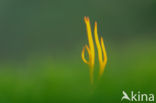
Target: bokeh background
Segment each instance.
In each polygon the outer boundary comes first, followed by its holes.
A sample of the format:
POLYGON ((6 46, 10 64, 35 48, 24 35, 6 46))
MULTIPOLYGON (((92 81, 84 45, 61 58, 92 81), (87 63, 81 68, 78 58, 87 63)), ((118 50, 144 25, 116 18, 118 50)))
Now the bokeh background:
POLYGON ((152 93, 156 95, 156 26, 156 0, 0 0, 0 103, 117 103, 121 102, 122 92, 123 90, 130 94, 131 91, 145 93, 152 93), (97 55, 96 56, 96 61, 94 78, 95 82, 93 86, 90 85, 88 65, 81 60, 81 51, 84 45, 88 43, 87 38, 85 25, 83 20, 84 16, 89 16, 93 27, 95 19, 98 23, 98 32, 104 39, 108 56, 108 63, 105 69, 105 71, 101 80, 97 80, 98 68, 99 70, 97 55))

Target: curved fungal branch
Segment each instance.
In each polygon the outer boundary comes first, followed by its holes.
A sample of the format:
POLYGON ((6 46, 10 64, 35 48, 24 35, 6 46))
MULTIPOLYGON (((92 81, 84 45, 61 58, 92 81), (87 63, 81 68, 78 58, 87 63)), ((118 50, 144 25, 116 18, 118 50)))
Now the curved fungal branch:
MULTIPOLYGON (((92 34, 90 22, 89 17, 86 17, 85 15, 84 20, 86 25, 86 29, 88 38, 88 42, 89 46, 87 45, 84 46, 82 52, 81 56, 83 61, 84 61, 84 63, 88 64, 90 68, 90 76, 91 84, 93 84, 93 78, 95 59, 95 52, 93 39, 92 34), (85 48, 87 51, 89 56, 89 60, 87 61, 85 58, 85 48)), ((103 38, 101 36, 101 44, 100 44, 98 36, 97 27, 97 22, 95 22, 94 32, 96 47, 97 45, 98 56, 100 68, 99 72, 99 76, 101 77, 104 71, 105 66, 106 66, 107 61, 107 57, 106 50, 104 44, 103 38)))

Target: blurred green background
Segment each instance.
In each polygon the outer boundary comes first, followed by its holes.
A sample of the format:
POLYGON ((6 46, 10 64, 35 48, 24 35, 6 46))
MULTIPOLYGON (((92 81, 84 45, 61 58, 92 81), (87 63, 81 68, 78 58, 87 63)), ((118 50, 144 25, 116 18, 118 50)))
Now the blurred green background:
POLYGON ((123 90, 129 93, 132 91, 144 93, 151 93, 156 94, 156 25, 156 0, 50 0, 0 0, 0 103, 117 103, 121 102, 122 92, 123 90), (104 39, 108 56, 108 63, 102 78, 98 82, 97 77, 99 67, 98 64, 97 54, 96 53, 95 78, 95 82, 93 86, 90 85, 88 65, 81 60, 81 51, 84 45, 88 43, 87 38, 85 25, 83 20, 84 16, 89 16, 93 27, 95 19, 98 23, 98 28, 99 36, 102 36, 104 39))

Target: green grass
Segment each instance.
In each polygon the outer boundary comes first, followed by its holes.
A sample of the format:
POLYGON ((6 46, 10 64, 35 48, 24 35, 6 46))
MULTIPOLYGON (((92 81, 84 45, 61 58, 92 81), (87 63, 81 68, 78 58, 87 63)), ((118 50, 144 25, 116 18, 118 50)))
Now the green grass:
POLYGON ((76 57, 69 56, 69 58, 62 58, 55 60, 51 58, 29 59, 23 63, 19 62, 19 64, 12 61, 3 63, 1 63, 0 70, 0 103, 112 103, 116 102, 119 103, 121 99, 122 95, 122 89, 128 92, 132 91, 140 91, 146 93, 152 93, 156 94, 156 85, 155 81, 156 75, 156 64, 155 66, 156 51, 155 42, 146 42, 142 41, 140 42, 136 42, 130 43, 125 46, 118 47, 117 45, 107 45, 108 59, 108 63, 105 70, 103 77, 99 81, 97 80, 98 66, 98 61, 96 61, 95 74, 95 81, 94 86, 90 86, 89 75, 89 69, 87 65, 83 63, 80 57, 81 52, 75 53, 76 57))

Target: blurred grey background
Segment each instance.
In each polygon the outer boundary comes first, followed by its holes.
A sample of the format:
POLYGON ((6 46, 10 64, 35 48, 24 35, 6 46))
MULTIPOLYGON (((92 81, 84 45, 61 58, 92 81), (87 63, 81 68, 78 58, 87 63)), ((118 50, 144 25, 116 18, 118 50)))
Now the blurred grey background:
POLYGON ((3 60, 14 59, 21 60, 25 59, 29 55, 33 55, 37 53, 41 55, 48 53, 53 56, 60 55, 58 54, 73 52, 77 47, 81 47, 85 43, 87 38, 85 32, 85 25, 83 19, 84 16, 89 16, 91 20, 93 26, 95 19, 98 23, 98 28, 99 34, 106 38, 105 40, 111 42, 124 44, 128 40, 136 38, 145 38, 151 40, 155 40, 156 26, 156 0, 36 0, 0 0, 0 60, 5 61, 3 60))

